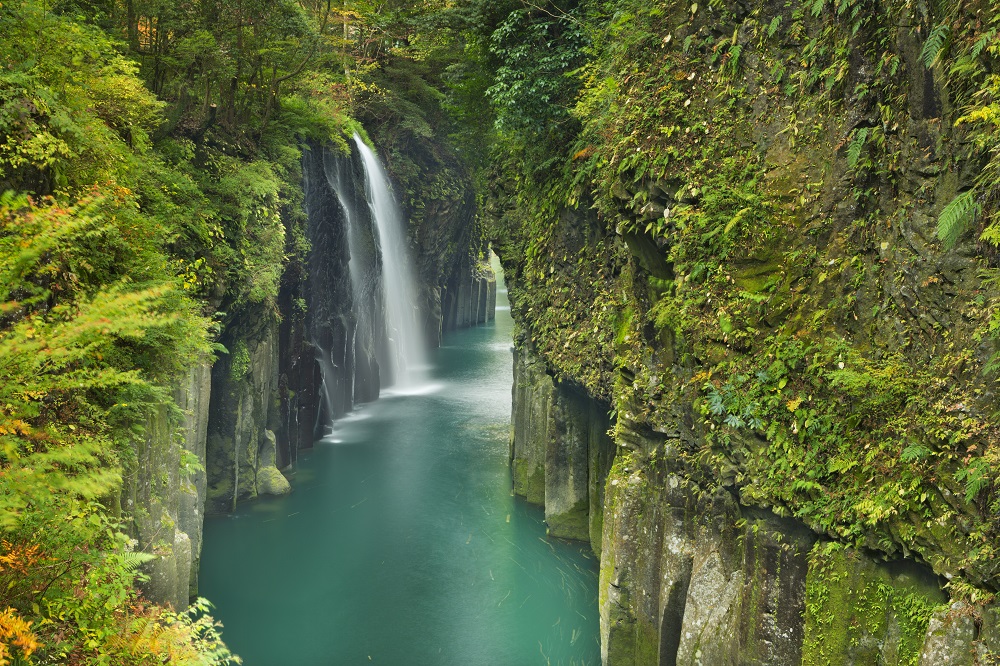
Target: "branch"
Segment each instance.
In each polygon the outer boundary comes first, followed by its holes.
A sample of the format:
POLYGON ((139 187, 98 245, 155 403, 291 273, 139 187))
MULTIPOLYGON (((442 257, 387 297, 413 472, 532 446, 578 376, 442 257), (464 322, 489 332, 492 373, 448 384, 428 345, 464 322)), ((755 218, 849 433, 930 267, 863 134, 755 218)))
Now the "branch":
POLYGON ((562 19, 564 18, 582 27, 583 27, 583 23, 578 19, 566 12, 559 10, 560 14, 556 14, 543 7, 533 3, 529 0, 520 0, 522 4, 538 10, 556 19, 562 19))

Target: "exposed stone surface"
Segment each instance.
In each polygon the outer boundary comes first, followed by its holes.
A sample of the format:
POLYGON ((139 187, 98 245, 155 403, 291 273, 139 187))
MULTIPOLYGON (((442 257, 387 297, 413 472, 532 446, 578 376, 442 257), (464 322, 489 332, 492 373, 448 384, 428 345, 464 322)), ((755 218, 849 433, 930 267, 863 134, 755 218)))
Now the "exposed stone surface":
POLYGON ((283 495, 291 492, 291 486, 275 465, 276 445, 275 434, 270 430, 265 430, 264 439, 261 445, 255 481, 258 494, 263 495, 283 495))
POLYGON ((135 466, 126 473, 122 496, 123 508, 131 518, 138 549, 155 554, 157 558, 143 567, 150 579, 143 586, 144 593, 151 600, 169 604, 178 609, 186 607, 190 597, 197 593, 197 575, 201 549, 206 479, 204 471, 209 402, 211 390, 211 371, 207 361, 194 366, 175 391, 174 397, 181 410, 179 416, 164 407, 156 408, 148 418, 143 439, 138 442, 135 466))
POLYGON ((200 562, 205 504, 207 496, 207 436, 211 388, 211 365, 204 361, 191 370, 187 383, 174 393, 175 400, 183 415, 183 448, 190 454, 188 462, 182 466, 186 471, 180 478, 181 489, 177 517, 177 528, 190 539, 191 558, 189 580, 189 597, 195 597, 198 592, 198 575, 200 562))
POLYGON ((444 286, 441 299, 442 317, 437 335, 439 340, 441 331, 453 330, 491 321, 495 318, 496 296, 496 278, 488 262, 474 262, 470 259, 459 264, 455 272, 444 286))
POLYGON ((600 551, 603 510, 603 480, 610 466, 613 449, 607 431, 609 424, 607 408, 592 400, 578 388, 555 382, 530 350, 521 345, 515 347, 511 446, 510 450, 515 492, 533 503, 544 505, 549 535, 591 541, 596 552, 600 551))
POLYGON ((275 443, 272 426, 278 422, 278 338, 276 321, 263 327, 259 338, 238 339, 230 345, 233 352, 217 361, 213 373, 213 385, 208 442, 208 511, 223 512, 231 510, 238 501, 259 496, 258 473, 262 468, 274 465, 275 443))
POLYGON ((977 633, 974 619, 966 605, 957 602, 949 607, 939 609, 932 616, 928 625, 927 633, 920 657, 920 666, 973 666, 976 662, 976 649, 974 643, 977 633))
POLYGON ((800 664, 807 556, 816 536, 793 522, 739 506, 732 496, 722 489, 708 494, 670 470, 670 440, 658 434, 633 431, 627 437, 637 449, 620 455, 608 480, 601 568, 601 630, 606 664, 800 664))

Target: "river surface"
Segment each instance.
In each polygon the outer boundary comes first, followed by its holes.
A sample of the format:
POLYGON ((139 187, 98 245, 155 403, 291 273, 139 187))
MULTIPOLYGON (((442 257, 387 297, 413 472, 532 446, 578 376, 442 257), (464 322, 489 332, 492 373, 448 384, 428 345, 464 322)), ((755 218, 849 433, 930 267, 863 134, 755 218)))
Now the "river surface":
POLYGON ((496 322, 446 335, 443 347, 432 355, 427 383, 410 390, 385 391, 382 398, 338 422, 332 435, 300 454, 289 497, 260 500, 240 506, 234 515, 207 519, 200 576, 201 594, 214 602, 227 644, 250 666, 297 666, 387 664, 394 666, 527 666, 537 664, 600 664, 597 588, 598 565, 588 546, 546 538, 542 510, 512 496, 508 457, 512 373, 510 316, 505 292, 501 282, 496 322))

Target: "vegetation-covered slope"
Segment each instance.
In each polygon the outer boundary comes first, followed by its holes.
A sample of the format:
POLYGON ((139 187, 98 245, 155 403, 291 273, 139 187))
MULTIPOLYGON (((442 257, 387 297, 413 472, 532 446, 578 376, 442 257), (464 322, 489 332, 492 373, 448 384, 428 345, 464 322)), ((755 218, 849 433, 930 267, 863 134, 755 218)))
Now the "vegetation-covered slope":
POLYGON ((26 0, 0 5, 0 289, 0 582, 0 663, 224 663, 231 659, 200 601, 190 615, 157 608, 139 597, 133 586, 140 567, 151 559, 138 548, 169 556, 173 544, 155 540, 164 519, 136 497, 158 503, 176 486, 205 473, 198 455, 178 449, 179 461, 149 461, 151 438, 177 439, 183 419, 172 394, 190 370, 228 351, 212 342, 231 326, 262 326, 283 316, 301 316, 301 308, 280 314, 280 283, 299 279, 308 250, 301 190, 301 161, 304 145, 325 143, 345 149, 351 133, 362 128, 348 116, 356 100, 375 111, 386 94, 364 77, 386 61, 391 47, 412 29, 412 10, 359 4, 348 9, 328 3, 45 3, 26 0), (166 464, 176 466, 151 479, 142 477, 166 464), (153 525, 153 542, 136 523, 153 525))
POLYGON ((584 3, 557 11, 517 10, 490 37, 490 53, 499 63, 494 96, 500 144, 516 157, 496 173, 505 195, 495 197, 526 339, 558 373, 613 401, 620 419, 668 429, 682 410, 692 436, 678 452, 688 474, 704 483, 737 487, 742 501, 798 517, 835 538, 891 553, 917 553, 947 576, 994 588, 996 430, 992 364, 995 297, 992 262, 995 215, 997 8, 985 3, 954 3, 929 8, 902 4, 826 3, 743 5, 584 3), (547 68, 548 85, 562 89, 548 100, 546 134, 527 124, 530 106, 516 95, 535 97, 544 84, 533 69, 554 45, 563 50, 560 68, 547 68), (565 134, 546 144, 556 125, 565 134))
MULTIPOLYGON (((509 6, 478 32, 480 64, 491 76, 486 92, 494 118, 494 156, 485 204, 508 271, 522 349, 541 357, 556 380, 580 387, 615 410, 618 451, 605 505, 602 594, 618 595, 634 617, 651 614, 653 635, 665 632, 669 613, 653 589, 664 503, 679 510, 673 484, 680 480, 704 517, 721 497, 734 497, 742 506, 800 520, 821 536, 885 558, 918 560, 946 580, 953 599, 990 600, 997 588, 995 317, 998 8, 992 3, 637 3, 625 1, 509 6), (628 543, 630 563, 606 549, 628 543)), ((802 659, 829 658, 821 624, 811 624, 802 659)), ((629 658, 658 643, 637 629, 629 658)), ((917 658, 921 646, 914 642, 903 661, 917 658)), ((617 621, 613 607, 607 619, 613 637, 617 621)))

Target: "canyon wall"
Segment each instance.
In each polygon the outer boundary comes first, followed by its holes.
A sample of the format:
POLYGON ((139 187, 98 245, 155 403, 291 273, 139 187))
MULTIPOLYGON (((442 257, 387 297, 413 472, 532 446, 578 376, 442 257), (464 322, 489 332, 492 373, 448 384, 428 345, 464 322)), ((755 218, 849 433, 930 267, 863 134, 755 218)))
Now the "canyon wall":
POLYGON ((937 239, 939 216, 949 203, 972 186, 982 163, 958 119, 957 89, 926 55, 925 37, 940 18, 912 6, 794 8, 667 4, 649 9, 637 6, 602 28, 575 111, 580 127, 564 185, 548 174, 519 187, 499 169, 488 207, 518 326, 511 449, 515 492, 544 507, 551 535, 588 540, 600 555, 601 633, 605 664, 995 664, 997 565, 996 488, 982 475, 996 452, 993 319, 995 250, 966 232, 951 249, 937 239))

